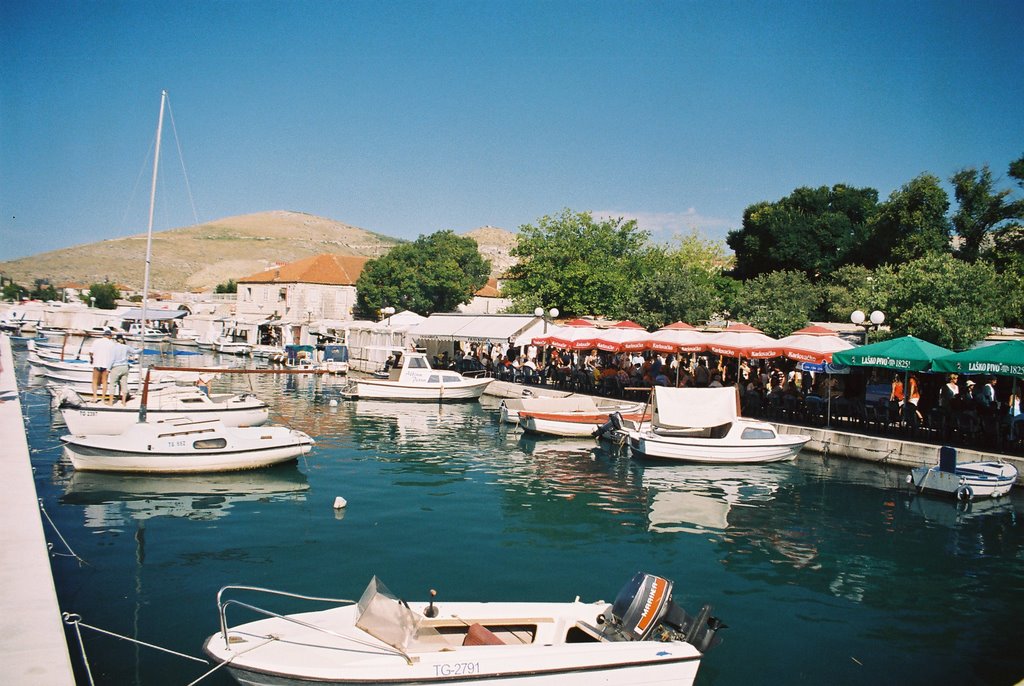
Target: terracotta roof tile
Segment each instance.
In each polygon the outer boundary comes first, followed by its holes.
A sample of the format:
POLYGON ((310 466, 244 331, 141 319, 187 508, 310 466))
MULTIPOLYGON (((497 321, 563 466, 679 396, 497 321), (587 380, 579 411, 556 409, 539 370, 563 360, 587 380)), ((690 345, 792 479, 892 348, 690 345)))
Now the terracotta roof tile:
POLYGON ((489 278, 485 286, 484 286, 474 294, 479 297, 500 297, 500 293, 497 286, 497 278, 489 278))
POLYGON ((372 258, 357 256, 347 256, 332 254, 320 254, 239 279, 237 283, 308 283, 334 285, 354 285, 366 263, 372 258))

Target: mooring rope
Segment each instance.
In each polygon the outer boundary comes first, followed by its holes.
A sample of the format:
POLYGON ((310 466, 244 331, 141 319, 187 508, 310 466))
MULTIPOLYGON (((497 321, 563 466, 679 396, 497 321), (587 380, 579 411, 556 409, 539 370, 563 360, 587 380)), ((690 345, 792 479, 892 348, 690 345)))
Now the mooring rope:
POLYGON ((222 661, 193 681, 186 686, 194 686, 202 681, 222 668, 228 665, 238 657, 278 639, 275 637, 270 637, 261 643, 252 646, 242 651, 235 653, 232 657, 227 660, 222 661))
POLYGON ((90 564, 78 555, 77 555, 63 536, 49 515, 43 503, 43 498, 38 499, 39 508, 60 540, 68 551, 69 554, 54 552, 52 543, 48 543, 47 546, 53 556, 73 557, 83 564, 90 564))
POLYGON ((80 628, 84 627, 105 635, 123 640, 173 655, 205 664, 210 664, 206 660, 172 650, 90 625, 83 622, 81 617, 78 613, 63 612, 62 616, 65 623, 74 627, 83 660, 90 684, 95 684, 85 647, 80 628))

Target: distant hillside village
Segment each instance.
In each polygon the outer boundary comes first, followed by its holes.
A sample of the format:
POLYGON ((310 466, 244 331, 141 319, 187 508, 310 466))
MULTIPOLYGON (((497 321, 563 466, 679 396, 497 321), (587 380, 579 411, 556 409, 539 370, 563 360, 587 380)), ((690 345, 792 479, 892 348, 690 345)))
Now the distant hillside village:
MULTIPOLYGON (((355 321, 356 283, 369 258, 326 253, 284 264, 237 280, 235 293, 193 292, 151 293, 146 312, 147 324, 173 339, 185 335, 206 343, 221 340, 271 347, 320 345, 331 342, 363 341, 367 350, 354 349, 350 368, 371 371, 383 365, 389 346, 405 347, 409 328, 427 319, 413 312, 391 312, 382 322, 355 321)), ((0 303, 0 320, 17 324, 25 331, 49 329, 73 332, 97 332, 107 328, 130 330, 137 327, 142 314, 138 301, 142 294, 122 286, 117 286, 122 296, 115 309, 99 309, 90 302, 86 285, 67 283, 55 286, 58 301, 27 300, 17 303, 0 303)), ((510 300, 500 297, 500 280, 491 277, 470 302, 459 307, 457 314, 433 315, 463 325, 481 315, 497 315, 512 305, 510 300)), ((542 317, 503 315, 494 319, 505 323, 480 335, 507 344, 529 329, 531 337, 542 317)), ((458 338, 440 331, 437 347, 451 349, 451 342, 458 338), (440 338, 447 338, 447 346, 440 345, 440 338)))

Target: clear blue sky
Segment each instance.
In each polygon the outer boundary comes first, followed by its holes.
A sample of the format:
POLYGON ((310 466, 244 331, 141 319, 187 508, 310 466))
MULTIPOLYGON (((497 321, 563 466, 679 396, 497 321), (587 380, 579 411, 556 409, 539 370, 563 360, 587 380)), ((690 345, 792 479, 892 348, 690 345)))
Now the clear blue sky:
MULTIPOLYGON (((877 188, 882 198, 925 171, 946 180, 960 168, 988 164, 998 178, 1024 150, 1024 2, 1001 2, 597 2, 390 2, 92 1, 10 0, 0 4, 0 260, 146 231, 151 156, 161 89, 167 90, 199 221, 273 209, 305 211, 404 239, 448 228, 463 232, 487 224, 512 230, 565 208, 636 217, 660 239, 694 226, 716 240, 740 225, 744 208, 758 201, 779 199, 798 187, 842 183, 877 188)), ((173 131, 165 129, 155 230, 194 224, 173 131)))

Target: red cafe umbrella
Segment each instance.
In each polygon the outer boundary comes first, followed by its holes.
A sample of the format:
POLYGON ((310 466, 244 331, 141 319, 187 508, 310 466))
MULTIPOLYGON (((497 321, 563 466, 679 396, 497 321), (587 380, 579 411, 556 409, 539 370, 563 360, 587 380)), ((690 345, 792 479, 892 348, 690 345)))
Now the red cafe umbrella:
POLYGON ((671 324, 665 326, 658 330, 695 330, 695 327, 687 323, 680 321, 678 321, 671 324))
MULTIPOLYGON (((566 325, 559 328, 543 338, 545 342, 541 344, 557 348, 576 350, 587 350, 595 347, 595 338, 601 331, 595 327, 591 326, 566 325)), ((535 345, 539 339, 534 338, 535 345)))
POLYGON ((731 357, 753 357, 765 359, 782 356, 776 340, 747 325, 740 325, 736 327, 730 326, 728 330, 714 334, 708 339, 707 350, 716 354, 731 357))
POLYGON ((802 362, 811 362, 817 364, 821 364, 832 361, 832 353, 856 347, 852 344, 836 335, 793 334, 776 341, 772 347, 783 355, 790 359, 802 362))
POLYGON ((617 326, 599 332, 593 340, 598 349, 609 352, 619 352, 625 350, 644 350, 646 341, 649 337, 647 331, 638 325, 634 327, 621 327, 617 326))
POLYGON ((665 327, 649 335, 645 341, 645 347, 661 352, 672 353, 696 353, 705 351, 711 334, 691 328, 686 329, 665 327))

